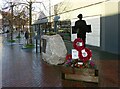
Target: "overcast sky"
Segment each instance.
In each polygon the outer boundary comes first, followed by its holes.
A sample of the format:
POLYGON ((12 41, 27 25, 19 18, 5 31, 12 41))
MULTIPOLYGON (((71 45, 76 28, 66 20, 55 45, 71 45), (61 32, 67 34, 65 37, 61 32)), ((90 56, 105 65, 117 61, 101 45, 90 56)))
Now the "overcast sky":
MULTIPOLYGON (((49 0, 36 0, 34 1, 43 2, 46 8, 50 7, 49 6, 49 0)), ((52 6, 65 0, 50 0, 51 2, 51 6, 52 6)), ((7 0, 8 1, 19 2, 26 1, 30 1, 28 0, 7 0)), ((3 1, 6 1, 4 0, 0 0, 0 11, 2 6, 3 1)), ((46 11, 43 9, 45 14, 47 15, 48 13, 49 15, 49 11, 46 11)), ((43 8, 44 7, 42 6, 39 8, 43 8)), ((39 6, 37 3, 38 8, 39 6)), ((34 5, 33 4, 33 6, 34 6, 34 5)), ((36 9, 37 11, 37 8, 36 9)), ((39 10, 38 9, 38 11, 39 11, 39 10)))
MULTIPOLYGON (((65 1, 63 0, 51 0, 51 5, 54 5, 62 1, 65 1)), ((45 2, 49 2, 49 0, 36 0, 34 1, 38 1, 43 2, 41 1, 45 2)), ((0 0, 0 8, 1 10, 2 3, 4 0, 0 0)), ((22 1, 20 0, 9 0, 12 1, 22 1)), ((26 0, 28 1, 30 0, 26 0)))
POLYGON ((60 2, 65 0, 51 0, 52 3, 55 4, 59 3, 60 2))
POLYGON ((2 4, 2 0, 0 0, 0 8, 2 4))

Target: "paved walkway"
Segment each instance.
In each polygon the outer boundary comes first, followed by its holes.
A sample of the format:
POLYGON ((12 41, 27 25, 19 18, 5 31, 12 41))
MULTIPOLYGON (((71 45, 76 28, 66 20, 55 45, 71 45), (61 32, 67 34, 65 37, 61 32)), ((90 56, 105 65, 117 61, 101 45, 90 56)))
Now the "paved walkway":
MULTIPOLYGON (((22 43, 19 43, 19 41, 16 43, 12 45, 6 42, 5 40, 3 41, 1 34, 0 37, 0 58, 2 61, 2 86, 5 87, 61 87, 65 86, 72 87, 82 87, 84 86, 89 87, 96 86, 96 85, 88 83, 83 83, 72 81, 64 81, 64 83, 61 79, 61 73, 59 67, 48 64, 41 59, 40 53, 36 53, 35 50, 36 49, 22 49, 22 43)), ((100 51, 92 49, 93 54, 93 58, 98 66, 99 72, 99 81, 98 86, 107 87, 118 87, 118 83, 120 86, 120 82, 118 76, 118 75, 120 72, 119 70, 118 72, 118 57, 115 55, 100 51)))
MULTIPOLYGON (((22 47, 21 42, 19 45, 19 42, 15 43, 11 45, 10 43, 5 42, 3 43, 4 44, 0 43, 2 46, 2 53, 1 55, 2 59, 2 86, 5 87, 54 87, 59 87, 61 86, 60 81, 60 76, 57 76, 60 74, 57 68, 50 65, 41 60, 39 52, 37 55, 34 49, 22 49, 22 47), (53 81, 54 80, 56 81, 53 81)), ((2 39, 1 37, 0 39, 2 39)))

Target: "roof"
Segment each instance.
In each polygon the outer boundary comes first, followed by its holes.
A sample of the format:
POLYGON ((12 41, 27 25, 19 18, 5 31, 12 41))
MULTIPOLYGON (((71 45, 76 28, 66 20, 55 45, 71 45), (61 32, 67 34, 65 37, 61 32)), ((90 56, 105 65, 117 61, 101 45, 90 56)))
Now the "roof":
POLYGON ((34 21, 36 22, 32 24, 38 24, 47 23, 48 21, 47 17, 46 16, 43 12, 44 11, 41 11, 39 16, 38 19, 39 20, 34 21))
POLYGON ((48 19, 46 18, 38 20, 36 20, 35 23, 32 24, 38 24, 47 23, 48 21, 48 19))

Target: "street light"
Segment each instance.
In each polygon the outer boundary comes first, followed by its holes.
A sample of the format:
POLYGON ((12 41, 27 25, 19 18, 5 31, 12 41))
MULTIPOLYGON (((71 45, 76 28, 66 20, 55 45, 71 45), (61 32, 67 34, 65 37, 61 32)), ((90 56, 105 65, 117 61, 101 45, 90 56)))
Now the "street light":
POLYGON ((32 20, 32 9, 31 11, 32 7, 32 3, 31 0, 30 0, 29 5, 29 24, 30 36, 30 41, 29 39, 30 43, 31 45, 32 43, 32 30, 31 26, 32 20))
POLYGON ((10 4, 11 12, 11 33, 10 31, 11 35, 11 40, 13 40, 13 10, 14 4, 11 2, 10 1, 11 6, 10 4))

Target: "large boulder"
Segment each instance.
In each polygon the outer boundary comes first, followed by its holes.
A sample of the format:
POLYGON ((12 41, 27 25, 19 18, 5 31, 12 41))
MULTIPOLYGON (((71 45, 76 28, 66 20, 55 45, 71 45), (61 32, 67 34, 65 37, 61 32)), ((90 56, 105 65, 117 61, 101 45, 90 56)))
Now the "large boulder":
POLYGON ((62 38, 59 34, 55 34, 57 35, 47 36, 49 35, 44 35, 43 34, 42 39, 46 40, 46 45, 45 49, 46 47, 45 52, 42 52, 42 59, 48 63, 51 64, 56 65, 64 63, 67 52, 67 51, 66 47, 62 38))

